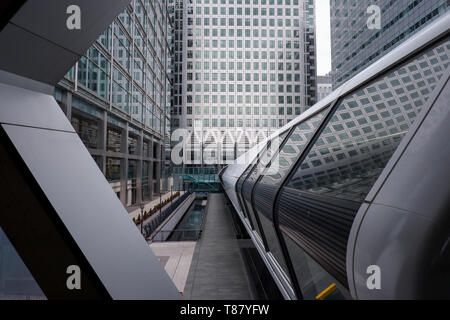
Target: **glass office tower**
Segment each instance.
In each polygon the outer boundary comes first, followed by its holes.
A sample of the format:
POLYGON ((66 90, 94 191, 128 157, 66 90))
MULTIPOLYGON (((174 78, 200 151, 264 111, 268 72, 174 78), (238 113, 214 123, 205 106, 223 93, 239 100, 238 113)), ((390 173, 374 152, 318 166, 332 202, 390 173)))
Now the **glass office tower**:
POLYGON ((141 201, 151 200, 155 195, 170 189, 171 185, 170 170, 168 161, 170 129, 171 63, 171 27, 166 0, 133 0, 59 83, 55 92, 55 97, 122 202, 126 206, 138 205, 141 201))
POLYGON ((447 11, 450 4, 449 0, 398 0, 394 1, 388 0, 373 1, 369 0, 331 0, 330 4, 331 14, 331 34, 332 68, 333 88, 336 88, 393 49, 435 19, 447 11), (367 12, 370 5, 377 5, 380 9, 380 16, 381 22, 380 29, 369 29, 367 22, 375 12, 369 9, 370 13, 367 12))
POLYGON ((204 157, 214 158, 220 165, 234 159, 250 147, 306 110, 316 102, 316 61, 314 7, 314 0, 169 0, 174 21, 174 80, 172 122, 173 128, 184 128, 197 134, 190 142, 196 149, 184 153, 186 166, 204 164, 204 157), (208 134, 213 130, 219 131, 219 137, 208 134))

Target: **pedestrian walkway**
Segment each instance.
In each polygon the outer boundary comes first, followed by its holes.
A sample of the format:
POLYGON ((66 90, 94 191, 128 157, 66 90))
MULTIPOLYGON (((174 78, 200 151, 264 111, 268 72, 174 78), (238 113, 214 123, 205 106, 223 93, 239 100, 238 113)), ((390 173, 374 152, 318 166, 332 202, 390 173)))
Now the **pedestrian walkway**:
POLYGON ((223 300, 248 300, 253 298, 251 292, 245 266, 239 249, 237 240, 233 229, 231 213, 226 208, 224 194, 212 193, 208 195, 208 205, 206 215, 206 221, 201 238, 196 245, 184 292, 185 299, 197 299, 202 300, 206 299, 223 300))

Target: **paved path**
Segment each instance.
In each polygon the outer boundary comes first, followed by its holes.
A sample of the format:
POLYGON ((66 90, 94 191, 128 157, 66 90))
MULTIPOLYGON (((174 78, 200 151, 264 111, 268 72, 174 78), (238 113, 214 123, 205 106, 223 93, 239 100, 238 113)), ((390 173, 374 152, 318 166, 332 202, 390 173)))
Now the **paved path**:
POLYGON ((230 214, 225 207, 225 198, 223 194, 211 193, 208 197, 208 211, 206 214, 206 221, 202 236, 196 245, 184 292, 185 299, 193 299, 236 300, 253 299, 246 271, 235 235, 230 214))
POLYGON ((185 286, 193 255, 196 242, 181 242, 170 241, 166 242, 155 242, 149 245, 173 281, 180 292, 184 292, 185 286))

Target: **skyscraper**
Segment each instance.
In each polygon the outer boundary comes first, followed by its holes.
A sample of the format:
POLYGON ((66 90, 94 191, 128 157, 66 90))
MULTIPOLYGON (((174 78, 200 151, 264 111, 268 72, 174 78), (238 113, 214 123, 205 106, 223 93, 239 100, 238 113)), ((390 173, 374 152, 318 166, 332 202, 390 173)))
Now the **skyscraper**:
MULTIPOLYGON (((227 160, 232 160, 262 138, 285 124, 314 104, 316 100, 316 60, 314 10, 314 0, 198 0, 190 1, 170 0, 173 14, 175 31, 174 44, 174 93, 172 118, 174 127, 186 129, 191 132, 196 131, 203 134, 201 139, 205 144, 198 151, 203 152, 203 148, 214 145, 209 155, 221 163, 227 160), (208 132, 214 129, 220 132, 220 138, 208 136, 208 132), (240 140, 230 135, 245 131, 240 140)), ((184 156, 189 160, 199 160, 190 163, 196 165, 203 163, 203 155, 199 157, 187 152, 184 156)))
POLYGON ((355 1, 331 0, 330 6, 331 12, 331 34, 332 68, 333 88, 336 88, 390 51, 448 10, 449 0, 399 0, 395 1, 381 0, 377 1, 365 0, 355 1), (379 27, 375 24, 369 28, 368 24, 378 13, 379 7, 379 27), (373 5, 377 7, 369 7, 373 5))
POLYGON ((166 0, 133 0, 59 83, 54 95, 114 190, 125 206, 132 206, 152 199, 153 194, 169 189, 169 165, 166 155, 166 151, 169 144, 171 82, 170 77, 171 47, 170 40, 172 32, 168 14, 166 0))

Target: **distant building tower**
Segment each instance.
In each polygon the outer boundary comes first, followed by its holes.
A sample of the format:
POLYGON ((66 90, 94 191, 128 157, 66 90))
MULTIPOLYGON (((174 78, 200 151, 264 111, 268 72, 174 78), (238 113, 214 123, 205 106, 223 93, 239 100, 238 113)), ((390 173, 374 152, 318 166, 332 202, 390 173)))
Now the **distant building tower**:
POLYGON ((376 1, 370 0, 351 1, 331 0, 330 4, 331 14, 331 40, 333 89, 335 89, 353 76, 361 71, 403 42, 425 26, 448 10, 450 1, 446 0, 432 0, 400 1, 380 0, 376 1), (377 22, 377 14, 379 10, 379 19, 377 22))
MULTIPOLYGON (((242 143, 247 149, 253 143, 278 129, 315 104, 317 95, 316 88, 316 62, 314 4, 314 0, 200 0, 194 1, 168 0, 174 24, 174 72, 172 120, 172 126, 202 133, 214 130, 220 130, 221 141, 214 140, 218 147, 211 153, 211 157, 218 157, 221 164, 226 159, 232 160, 244 151, 241 147, 236 148, 236 139, 226 136, 241 131, 250 132, 258 138, 248 139, 243 136, 242 143)), ((194 159, 194 155, 186 151, 185 156, 194 159)), ((204 160, 199 158, 199 162, 191 163, 194 167, 204 160)), ((205 134, 203 141, 209 140, 205 134)))
POLYGON ((330 74, 328 74, 324 76, 317 76, 317 100, 319 101, 323 99, 325 97, 332 92, 332 78, 330 74))

